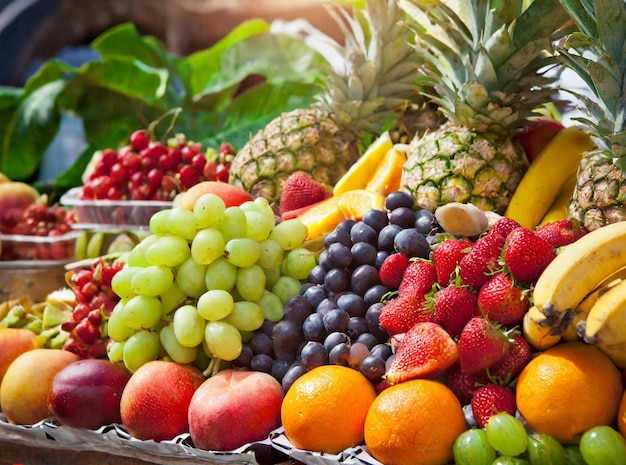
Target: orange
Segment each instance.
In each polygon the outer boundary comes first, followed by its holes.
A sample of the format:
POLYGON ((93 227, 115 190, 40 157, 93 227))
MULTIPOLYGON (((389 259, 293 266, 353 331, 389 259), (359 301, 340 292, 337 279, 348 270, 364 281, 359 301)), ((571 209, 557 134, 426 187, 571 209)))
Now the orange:
POLYGON ((626 392, 624 392, 618 409, 617 424, 619 432, 626 438, 626 392))
POLYGON ((394 147, 387 152, 385 157, 376 170, 371 178, 366 185, 364 189, 380 194, 387 195, 400 189, 403 167, 406 161, 406 157, 404 153, 394 147))
POLYGON ((386 465, 441 465, 451 462, 453 458, 453 444, 456 439, 466 428, 465 417, 459 400, 447 386, 437 381, 424 379, 415 379, 392 386, 382 391, 372 405, 366 419, 364 433, 366 446, 372 456, 386 465))
POLYGON ((333 196, 316 204, 298 217, 307 227, 307 240, 313 240, 326 235, 334 230, 339 223, 345 219, 361 219, 364 213, 372 209, 383 209, 386 196, 363 189, 357 189, 344 192, 333 196))
POLYGON ((368 409, 376 397, 373 386, 360 372, 348 367, 336 365, 326 365, 315 368, 304 374, 294 382, 285 395, 281 409, 281 419, 285 434, 295 447, 306 450, 336 454, 346 449, 363 443, 363 428, 368 409))
POLYGON ((556 345, 541 353, 529 362, 520 375, 517 383, 516 394, 517 407, 528 424, 539 433, 548 434, 563 443, 577 443, 584 432, 595 426, 611 424, 616 417, 623 390, 620 372, 607 356, 602 353, 597 347, 579 342, 564 342, 556 345))

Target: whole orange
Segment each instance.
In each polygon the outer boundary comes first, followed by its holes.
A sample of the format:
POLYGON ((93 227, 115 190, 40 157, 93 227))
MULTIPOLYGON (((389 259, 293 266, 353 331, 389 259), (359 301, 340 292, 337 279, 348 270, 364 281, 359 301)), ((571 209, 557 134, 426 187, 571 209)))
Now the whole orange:
POLYGON ((365 443, 371 456, 387 465, 440 465, 448 463, 453 459, 453 444, 457 437, 467 428, 464 414, 459 400, 447 386, 437 381, 424 379, 416 379, 391 386, 380 393, 370 408, 366 419, 364 431, 365 443))
POLYGON ((618 410, 617 424, 619 432, 626 438, 626 392, 624 392, 618 410))
POLYGON ((343 450, 363 443, 363 429, 367 413, 376 396, 373 386, 360 372, 348 367, 336 365, 326 365, 315 368, 299 377, 292 385, 285 395, 281 409, 281 419, 286 437, 295 447, 306 450, 336 454, 343 450))
POLYGON ((516 393, 517 406, 522 416, 530 426, 538 432, 548 434, 563 443, 577 443, 584 432, 594 426, 611 424, 616 417, 623 390, 620 372, 607 356, 594 346, 578 342, 567 342, 558 344, 536 356, 522 371, 517 382, 516 393))

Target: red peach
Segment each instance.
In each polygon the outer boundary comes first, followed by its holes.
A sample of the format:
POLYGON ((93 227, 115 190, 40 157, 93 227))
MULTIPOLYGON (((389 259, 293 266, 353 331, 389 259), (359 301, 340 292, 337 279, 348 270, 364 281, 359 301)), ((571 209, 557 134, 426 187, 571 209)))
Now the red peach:
POLYGON ((195 393, 189 407, 189 432, 195 446, 204 450, 227 451, 236 449, 250 442, 265 439, 271 431, 281 425, 280 414, 284 392, 279 382, 273 377, 265 372, 225 370, 204 381, 195 393))
POLYGON ((201 371, 191 365, 183 365, 173 362, 161 360, 154 360, 143 365, 133 373, 122 394, 120 405, 122 424, 133 437, 143 440, 153 440, 158 442, 171 439, 187 432, 189 428, 187 415, 189 404, 194 393, 205 379, 201 371))
POLYGON ((36 335, 33 331, 20 328, 0 328, 0 384, 6 372, 11 363, 20 355, 25 352, 39 347, 36 335))
POLYGON ((186 191, 176 197, 174 205, 189 210, 193 210, 196 200, 204 194, 212 193, 221 197, 227 207, 234 206, 238 206, 247 201, 254 200, 253 196, 244 189, 224 182, 214 181, 203 181, 191 187, 186 191))

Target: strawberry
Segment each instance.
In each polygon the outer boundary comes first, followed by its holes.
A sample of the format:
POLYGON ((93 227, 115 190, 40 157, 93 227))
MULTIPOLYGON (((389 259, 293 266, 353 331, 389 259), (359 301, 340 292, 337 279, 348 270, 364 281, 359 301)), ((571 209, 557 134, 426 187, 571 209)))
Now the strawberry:
POLYGON ((454 393, 460 401, 462 405, 469 405, 475 392, 479 387, 488 383, 489 379, 486 371, 481 371, 474 373, 465 373, 461 371, 459 363, 457 363, 446 373, 446 384, 454 393))
POLYGON ((521 226, 517 221, 511 218, 505 217, 501 217, 492 225, 489 231, 493 233, 496 232, 500 234, 505 237, 514 229, 521 226))
POLYGON ((505 243, 505 237, 496 230, 489 232, 478 239, 471 248, 459 261, 459 276, 461 277, 462 283, 478 289, 487 282, 490 274, 501 268, 499 261, 502 249, 505 243))
POLYGON ((572 221, 568 219, 562 219, 540 226, 535 232, 536 234, 547 242, 554 248, 565 246, 574 242, 583 236, 588 232, 586 228, 578 225, 574 225, 572 221))
POLYGON ((471 404, 473 414, 478 426, 483 429, 492 416, 500 412, 507 412, 513 416, 516 414, 516 397, 512 390, 508 388, 494 384, 488 384, 478 388, 472 397, 471 404))
POLYGON ((398 294, 396 298, 386 303, 379 313, 379 325, 391 335, 405 333, 414 325, 419 322, 431 321, 432 313, 427 308, 425 295, 433 286, 436 280, 436 271, 432 262, 425 260, 410 261, 406 269, 399 287, 398 294))
POLYGON ((299 171, 290 175, 284 182, 280 196, 279 209, 281 216, 286 212, 302 208, 325 199, 327 195, 326 189, 317 181, 310 177, 307 173, 299 171))
POLYGON ((504 249, 504 260, 513 277, 518 281, 527 282, 532 282, 537 280, 543 271, 556 256, 555 251, 551 245, 533 231, 524 227, 517 227, 506 238, 504 249))
POLYGON ((409 264, 409 257, 403 253, 398 252, 389 255, 383 262, 379 270, 379 279, 383 285, 391 289, 397 289, 402 281, 404 273, 409 264))
POLYGON ((385 374, 385 378, 390 384, 395 384, 416 378, 425 378, 434 379, 441 375, 458 360, 458 351, 457 344, 441 326, 431 322, 422 322, 416 324, 405 333, 398 349, 385 374))
POLYGON ((478 293, 478 303, 479 311, 487 317, 490 321, 500 323, 504 325, 514 325, 521 322, 524 315, 530 306, 529 297, 529 292, 518 287, 510 276, 504 273, 497 273, 490 278, 480 289, 478 293))
POLYGON ((442 326, 454 338, 459 336, 464 326, 474 315, 477 310, 477 296, 466 286, 451 284, 443 288, 439 289, 431 296, 433 312, 432 321, 442 326))
POLYGON ((472 241, 467 238, 460 239, 451 237, 446 239, 435 246, 433 253, 433 261, 435 265, 437 273, 437 280, 440 285, 444 286, 448 284, 461 258, 473 244, 472 241))
POLYGON ((526 365, 532 359, 532 351, 530 346, 526 339, 521 334, 514 334, 510 336, 512 342, 507 354, 499 361, 494 364, 487 369, 488 376, 495 383, 505 386, 509 385, 512 381, 516 379, 526 365))
POLYGON ((511 342, 507 335, 497 326, 481 316, 475 316, 470 319, 461 332, 458 343, 459 351, 459 362, 462 371, 466 373, 475 373, 485 369, 502 359, 506 354, 510 348, 511 342))

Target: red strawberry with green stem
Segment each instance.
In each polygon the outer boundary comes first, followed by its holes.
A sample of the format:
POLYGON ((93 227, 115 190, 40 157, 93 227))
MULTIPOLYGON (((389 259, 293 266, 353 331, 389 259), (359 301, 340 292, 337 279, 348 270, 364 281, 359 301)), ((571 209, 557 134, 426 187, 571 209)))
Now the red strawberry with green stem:
POLYGON ((474 373, 465 373, 461 371, 459 363, 456 363, 446 374, 446 384, 454 393, 460 401, 462 405, 469 405, 476 390, 481 386, 489 383, 489 379, 485 370, 474 373))
POLYGON ((432 257, 437 271, 437 280, 440 285, 444 286, 449 283, 462 257, 470 248, 474 243, 466 238, 460 239, 451 237, 444 240, 435 246, 432 257))
POLYGON ((461 332, 458 343, 460 368, 464 373, 473 373, 484 370, 502 359, 507 353, 511 345, 511 341, 508 336, 502 329, 485 318, 481 316, 475 316, 470 319, 461 332))
POLYGON ((521 226, 517 221, 511 218, 505 217, 501 217, 493 224, 489 230, 489 232, 493 233, 497 233, 501 235, 506 238, 511 231, 516 228, 521 226))
POLYGON ((472 287, 478 289, 488 281, 490 275, 503 267, 499 261, 505 241, 505 237, 495 230, 489 232, 478 239, 471 248, 459 261, 459 275, 463 283, 472 287))
POLYGON ((405 333, 414 325, 419 322, 430 321, 433 313, 427 310, 425 303, 426 301, 425 294, 430 291, 436 281, 436 270, 432 262, 427 260, 416 260, 410 262, 404 273, 396 298, 387 302, 380 312, 379 317, 379 325, 391 335, 405 333))
POLYGON ((489 378, 493 383, 508 386, 515 380, 525 366, 529 363, 532 358, 532 350, 529 344, 521 334, 512 334, 510 337, 511 345, 506 355, 499 361, 487 368, 487 374, 489 378))
POLYGON ((431 322, 420 322, 408 330, 403 336, 398 349, 385 374, 385 380, 391 384, 395 384, 417 378, 435 379, 445 373, 458 359, 458 351, 457 344, 441 326, 431 322))
POLYGON ((515 279, 524 282, 532 282, 536 281, 547 266, 556 256, 555 251, 551 245, 532 230, 524 227, 517 227, 506 238, 503 257, 506 265, 515 279))
POLYGON ((583 236, 589 231, 580 225, 574 225, 572 221, 568 219, 562 219, 542 225, 538 229, 534 230, 536 234, 550 244, 554 248, 565 246, 574 242, 583 236))
POLYGON ((431 321, 440 325, 454 338, 458 337, 466 324, 475 314, 478 308, 477 301, 477 296, 466 286, 455 283, 452 283, 442 288, 434 288, 433 292, 427 297, 433 313, 431 321))
POLYGON ((516 404, 516 398, 514 392, 508 388, 494 384, 488 384, 478 388, 472 397, 471 404, 473 414, 478 426, 483 429, 491 417, 496 414, 502 412, 507 412, 513 416, 515 415, 517 409, 516 404))
POLYGON ((509 275, 504 273, 497 273, 490 278, 480 289, 478 293, 478 304, 479 312, 487 317, 490 321, 503 324, 508 326, 517 324, 521 322, 530 305, 529 296, 530 291, 519 287, 509 275))
POLYGON ((389 255, 383 262, 379 270, 379 279, 383 285, 391 289, 395 289, 399 288, 403 278, 404 273, 409 264, 409 257, 401 252, 397 252, 389 255))

